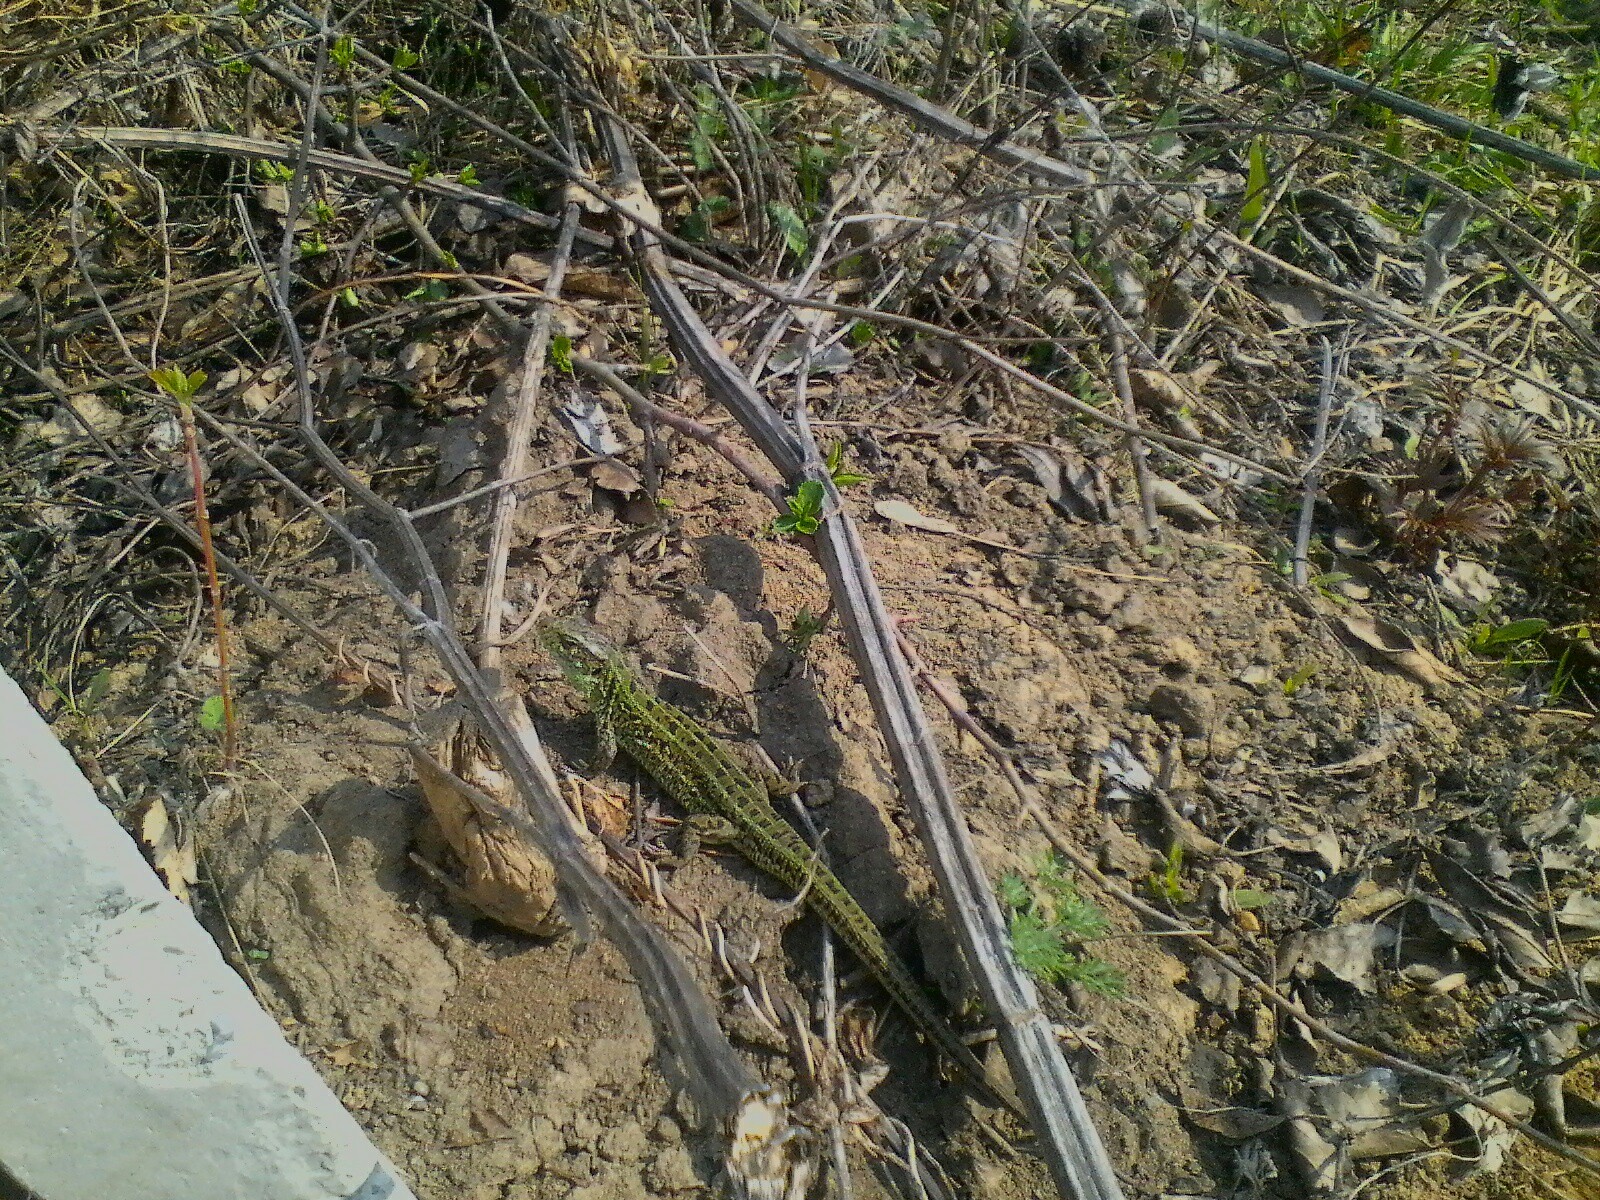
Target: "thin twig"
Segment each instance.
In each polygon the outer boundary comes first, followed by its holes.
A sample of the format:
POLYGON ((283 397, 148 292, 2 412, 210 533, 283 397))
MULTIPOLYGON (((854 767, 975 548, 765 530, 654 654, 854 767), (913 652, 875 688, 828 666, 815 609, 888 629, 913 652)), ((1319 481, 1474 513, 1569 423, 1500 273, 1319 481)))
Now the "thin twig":
MULTIPOLYGON (((525 338, 519 384, 505 432, 506 443, 499 474, 501 480, 508 480, 527 473, 530 441, 537 416, 537 409, 551 334, 551 316, 567 270, 581 207, 574 203, 566 206, 559 239, 544 292, 548 302, 540 307, 525 338)), ((490 541, 478 625, 478 662, 484 670, 498 669, 503 656, 501 643, 505 581, 513 539, 514 522, 519 503, 517 489, 507 486, 496 494, 491 519, 490 541)))
POLYGON ((1309 578, 1308 552, 1315 506, 1319 494, 1321 474, 1319 465, 1326 449, 1328 424, 1337 378, 1333 348, 1325 337, 1320 339, 1322 351, 1322 370, 1316 421, 1305 474, 1305 481, 1293 553, 1293 576, 1296 586, 1306 588, 1309 578))

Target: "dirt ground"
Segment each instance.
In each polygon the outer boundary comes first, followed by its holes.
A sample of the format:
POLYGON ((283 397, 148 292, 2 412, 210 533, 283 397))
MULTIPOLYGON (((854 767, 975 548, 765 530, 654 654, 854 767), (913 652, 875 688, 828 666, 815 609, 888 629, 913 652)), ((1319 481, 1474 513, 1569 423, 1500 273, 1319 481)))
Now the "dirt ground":
MULTIPOLYGON (((1139 554, 1119 527, 1067 522, 1013 451, 1014 438, 1051 439, 1054 417, 1010 412, 979 433, 922 388, 897 416, 915 435, 886 437, 849 422, 854 397, 841 398, 838 430, 873 480, 858 491, 867 544, 889 598, 936 674, 950 681, 1043 792, 1055 822, 1135 889, 1162 866, 1177 815, 1220 848, 1183 864, 1184 890, 1202 908, 1216 877, 1272 896, 1256 921, 1223 929, 1232 952, 1270 973, 1276 945, 1332 921, 1353 880, 1393 877, 1408 842, 1454 819, 1465 795, 1486 819, 1508 822, 1570 785, 1555 747, 1568 725, 1515 712, 1485 690, 1461 684, 1434 696, 1406 674, 1361 660, 1332 630, 1338 609, 1309 605, 1236 530, 1170 530, 1158 552, 1139 554), (1103 756, 1116 743, 1169 770, 1170 811, 1135 795, 1108 800, 1103 756), (1011 553, 877 519, 870 501, 893 497, 1027 552, 1011 553), (1348 774, 1325 769, 1360 758, 1395 728, 1390 751, 1348 774), (1299 671, 1310 682, 1286 696, 1281 681, 1299 671)), ((203 912, 287 1031, 426 1198, 587 1199, 699 1194, 715 1182, 717 1155, 664 1075, 638 992, 610 946, 519 935, 463 909, 411 862, 425 814, 406 754, 406 713, 337 671, 287 623, 269 613, 241 620, 244 758, 237 774, 199 813, 203 912)), ((758 740, 775 762, 798 773, 839 875, 957 1007, 967 998, 917 845, 842 642, 826 632, 798 657, 782 637, 799 608, 822 609, 825 583, 799 544, 764 533, 769 516, 703 448, 677 443, 656 509, 643 513, 581 476, 534 493, 521 515, 511 594, 528 597, 551 584, 550 609, 583 613, 664 676, 659 689, 732 741, 758 740)), ((1131 1195, 1303 1195, 1290 1163, 1214 1133, 1205 1115, 1255 1103, 1273 1039, 1273 1015, 1170 938, 1152 936, 1103 898, 1115 932, 1094 951, 1127 975, 1124 997, 1049 990, 1092 1110, 1131 1195)), ((867 983, 846 992, 865 1012, 886 1013, 878 1050, 892 1070, 876 1093, 976 1196, 1050 1196, 1040 1162, 999 1136, 867 983)), ((736 858, 704 853, 670 876, 672 889, 720 923, 776 979, 815 984, 817 931, 780 890, 736 858)), ((1296 985, 1349 1033, 1401 1052, 1448 1057, 1474 1036, 1483 997, 1434 996, 1385 971, 1373 995, 1321 979, 1296 985)), ((942 743, 990 877, 1034 871, 1047 848, 982 750, 940 721, 942 743)), ((302 527, 307 549, 281 583, 289 599, 325 615, 353 655, 393 663, 399 628, 365 582, 302 527)), ((529 642, 511 650, 511 673, 561 762, 580 771, 592 747, 573 695, 529 642)), ((739 1043, 765 1078, 789 1075, 780 1044, 696 955, 739 1043)), ((1416 1194, 1522 1195, 1516 1180, 1543 1166, 1523 1148, 1498 1176, 1462 1186, 1427 1164, 1412 1172, 1416 1194)), ((479 556, 458 508, 428 532, 456 580, 471 580, 479 556)), ((618 811, 672 811, 623 763, 596 782, 618 811)), ((468 418, 427 436, 471 445, 456 491, 482 481, 484 433, 468 418)), ((541 466, 571 456, 571 435, 551 416, 535 438, 541 466)), ((421 659, 413 686, 432 703, 448 686, 421 659)), ((154 732, 171 749, 184 732, 154 732)))

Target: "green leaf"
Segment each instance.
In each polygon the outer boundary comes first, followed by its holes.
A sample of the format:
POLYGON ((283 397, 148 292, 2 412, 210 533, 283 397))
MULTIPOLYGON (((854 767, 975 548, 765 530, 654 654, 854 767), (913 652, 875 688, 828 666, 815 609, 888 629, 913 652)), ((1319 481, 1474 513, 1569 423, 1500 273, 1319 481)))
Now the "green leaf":
POLYGON ((1294 696, 1314 676, 1319 668, 1316 663, 1309 663, 1300 667, 1284 681, 1282 693, 1286 696, 1294 696))
POLYGON ((1267 192, 1270 186, 1266 157, 1266 146, 1264 137, 1258 136, 1252 141, 1249 156, 1249 167, 1245 200, 1240 212, 1241 227, 1254 226, 1261 218, 1265 209, 1267 192))
MULTIPOLYGON (((1149 148, 1152 154, 1159 156, 1167 154, 1179 144, 1180 139, 1175 133, 1157 132, 1149 141, 1149 148)), ((1153 131, 1162 131, 1176 128, 1180 124, 1177 108, 1172 106, 1163 111, 1151 127, 1153 131)))
POLYGON ((726 127, 720 101, 716 93, 709 85, 699 84, 694 91, 696 108, 690 138, 690 148, 696 168, 702 172, 709 172, 717 164, 712 147, 725 133, 726 127))
POLYGON ((1497 628, 1484 631, 1480 636, 1474 639, 1474 650, 1483 653, 1509 648, 1541 636, 1550 626, 1549 621, 1539 618, 1526 618, 1507 623, 1497 628))
POLYGON ((1063 945, 1060 933, 1032 911, 1013 912, 1009 922, 1009 933, 1013 951, 1018 962, 1028 973, 1041 980, 1054 981, 1067 966, 1070 958, 1063 945))
POLYGON ((87 710, 100 704, 110 692, 113 681, 113 675, 110 668, 103 668, 91 678, 84 694, 82 707, 87 710))
POLYGON ((828 472, 835 486, 842 488, 855 485, 867 481, 870 477, 866 475, 850 472, 843 469, 844 444, 836 441, 831 447, 826 462, 828 472))
POLYGON ((670 376, 676 371, 677 367, 676 361, 670 353, 662 352, 654 355, 642 365, 642 373, 648 376, 670 376))
POLYGON ((244 951, 245 957, 253 961, 260 962, 268 961, 272 953, 268 950, 257 948, 251 948, 244 951))
POLYGON ((460 171, 458 175, 458 182, 463 185, 469 187, 476 187, 481 182, 474 166, 469 164, 460 171))
POLYGON ((573 373, 572 356, 571 358, 572 344, 571 336, 563 335, 556 335, 551 338, 550 347, 550 358, 554 365, 561 371, 569 375, 573 373))
POLYGON ((220 695, 213 695, 204 701, 199 712, 198 721, 202 729, 208 732, 218 732, 223 728, 224 720, 224 709, 223 700, 220 695))
POLYGON ((1253 889, 1245 888, 1235 888, 1232 893, 1233 902, 1236 908, 1243 911, 1249 911, 1264 908, 1273 902, 1272 894, 1253 889))
POLYGON ((330 56, 337 65, 347 69, 352 65, 355 55, 355 42, 349 35, 341 35, 334 43, 330 50, 330 56))
POLYGON ((362 305, 359 295, 353 286, 348 286, 340 290, 339 296, 341 301, 346 307, 353 308, 358 308, 362 305))
POLYGON ((1019 911, 1028 908, 1032 902, 1032 895, 1027 883, 1019 873, 1007 872, 1001 877, 997 890, 1002 904, 1019 911))
POLYGON ((784 238, 787 249, 797 259, 805 255, 809 246, 809 236, 804 222, 793 208, 780 202, 770 201, 767 206, 769 215, 784 238))
POLYGON ((850 327, 847 335, 851 345, 857 348, 864 347, 872 341, 876 334, 876 329, 871 323, 863 320, 857 320, 850 327))
POLYGON ((421 60, 420 55, 404 46, 395 50, 393 57, 393 66, 398 70, 404 71, 418 64, 421 60))
POLYGON ((797 489, 791 507, 799 506, 795 511, 816 515, 820 514, 826 495, 825 489, 821 483, 811 478, 801 482, 797 489))
POLYGON ((175 400, 185 403, 192 399, 203 385, 207 377, 205 371, 199 370, 187 375, 178 367, 162 367, 149 373, 149 378, 162 391, 175 400))

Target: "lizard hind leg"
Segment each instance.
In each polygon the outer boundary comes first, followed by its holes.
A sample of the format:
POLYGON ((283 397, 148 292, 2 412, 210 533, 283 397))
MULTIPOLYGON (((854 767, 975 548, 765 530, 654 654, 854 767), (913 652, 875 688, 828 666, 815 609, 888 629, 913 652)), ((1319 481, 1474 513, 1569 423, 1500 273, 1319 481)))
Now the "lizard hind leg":
POLYGON ((739 832, 732 822, 718 815, 705 813, 691 813, 679 823, 677 838, 678 844, 677 852, 660 860, 663 865, 673 868, 680 868, 688 864, 699 852, 703 845, 715 845, 730 844, 737 840, 739 832))

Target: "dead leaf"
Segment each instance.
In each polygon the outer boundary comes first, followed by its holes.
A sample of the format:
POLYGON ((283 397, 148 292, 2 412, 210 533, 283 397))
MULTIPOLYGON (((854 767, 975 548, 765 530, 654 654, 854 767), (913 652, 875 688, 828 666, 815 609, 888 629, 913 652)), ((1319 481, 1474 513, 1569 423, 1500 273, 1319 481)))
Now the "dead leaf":
POLYGON ((1317 324, 1326 319, 1326 309, 1319 294, 1305 285, 1293 284, 1267 284, 1258 289, 1261 296, 1288 325, 1302 327, 1317 324))
POLYGON ((1281 1115, 1240 1107, 1227 1107, 1218 1109, 1203 1110, 1199 1109, 1186 1110, 1183 1115, 1192 1123, 1200 1128, 1229 1140, 1242 1141, 1257 1137, 1282 1125, 1287 1118, 1281 1115))
POLYGON ((144 849, 147 858, 171 894, 183 903, 192 907, 190 887, 198 881, 196 853, 192 837, 182 836, 172 820, 164 800, 157 794, 135 811, 137 837, 144 849))
POLYGON ((1600 899, 1583 892, 1573 892, 1568 898, 1558 915, 1559 924, 1568 929, 1582 931, 1585 938, 1600 937, 1600 899))
POLYGON ((1201 526, 1213 528, 1221 524, 1221 518, 1198 499, 1176 484, 1162 478, 1153 478, 1150 485, 1153 500, 1157 510, 1201 526))
POLYGON ((961 531, 955 524, 941 518, 926 516, 909 503, 898 500, 883 500, 875 503, 874 510, 878 515, 893 522, 926 531, 945 534, 957 534, 961 531))
POLYGON ((1434 1139, 1406 1116, 1398 1075, 1388 1067, 1376 1067, 1353 1075, 1334 1077, 1317 1077, 1310 1080, 1314 1101, 1326 1116, 1332 1128, 1342 1134, 1350 1157, 1357 1160, 1416 1153, 1428 1148, 1434 1139))
POLYGON ((1047 447, 1024 443, 1017 447, 1018 454, 1027 461, 1036 479, 1045 490, 1053 507, 1067 516, 1090 522, 1105 523, 1115 519, 1115 506, 1102 472, 1075 451, 1064 447, 1047 447))
POLYGON ((1365 615, 1353 615, 1340 618, 1340 624, 1353 640, 1373 652, 1373 659, 1400 670, 1431 692, 1447 685, 1464 682, 1464 677, 1430 652, 1420 647, 1398 627, 1365 615))
POLYGON ((1305 935, 1301 963, 1295 970, 1303 976, 1309 975, 1308 964, 1320 967, 1330 975, 1367 995, 1375 991, 1372 976, 1376 950, 1380 943, 1393 935, 1374 923, 1358 923, 1334 928, 1308 931, 1305 935))
POLYGON ((592 470, 591 479, 598 487, 625 496, 630 496, 639 491, 642 485, 638 474, 625 464, 613 459, 608 459, 595 464, 592 470))

